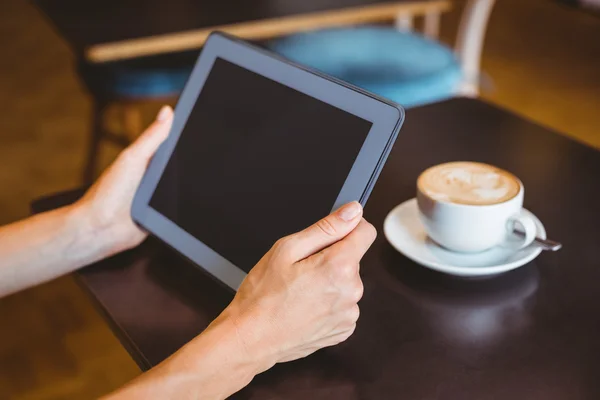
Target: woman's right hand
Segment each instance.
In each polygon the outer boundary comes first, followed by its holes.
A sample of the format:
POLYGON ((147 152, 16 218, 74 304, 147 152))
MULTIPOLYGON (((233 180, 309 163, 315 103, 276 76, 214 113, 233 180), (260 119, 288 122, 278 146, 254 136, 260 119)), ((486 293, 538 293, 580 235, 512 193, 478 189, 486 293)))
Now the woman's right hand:
POLYGON ((248 356, 255 360, 261 360, 265 370, 279 362, 284 362, 304 357, 324 347, 335 345, 346 340, 354 331, 359 315, 358 303, 363 293, 363 287, 359 272, 359 262, 376 237, 376 229, 362 218, 362 208, 358 202, 348 204, 305 230, 279 240, 251 271, 243 282, 232 302, 215 322, 226 318, 235 324, 239 341, 248 356))
POLYGON ((232 302, 206 330, 164 362, 113 394, 113 399, 161 399, 165 398, 224 399, 248 384, 255 375, 268 369, 276 363, 302 358, 324 347, 335 345, 347 339, 354 331, 359 314, 358 302, 362 296, 363 288, 359 273, 359 262, 376 237, 376 229, 362 218, 362 207, 357 203, 350 203, 307 229, 279 240, 251 271, 243 282, 232 302))

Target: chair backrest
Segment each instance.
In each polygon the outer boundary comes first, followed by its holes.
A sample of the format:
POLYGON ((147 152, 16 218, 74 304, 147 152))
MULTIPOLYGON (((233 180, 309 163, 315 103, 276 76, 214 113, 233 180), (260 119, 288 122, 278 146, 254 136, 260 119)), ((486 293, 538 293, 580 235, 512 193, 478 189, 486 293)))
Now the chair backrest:
POLYGON ((481 56, 487 25, 495 0, 468 0, 463 11, 456 40, 455 51, 460 62, 465 76, 465 82, 461 90, 461 94, 475 97, 478 93, 480 74, 480 66, 481 56))

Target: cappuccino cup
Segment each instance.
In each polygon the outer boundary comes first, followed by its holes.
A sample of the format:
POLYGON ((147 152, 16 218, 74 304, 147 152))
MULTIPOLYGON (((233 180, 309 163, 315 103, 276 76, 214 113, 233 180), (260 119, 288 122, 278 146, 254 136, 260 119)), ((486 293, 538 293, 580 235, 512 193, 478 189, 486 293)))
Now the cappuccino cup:
POLYGON ((514 175, 504 170, 490 165, 473 162, 451 162, 429 168, 420 175, 417 182, 417 199, 420 218, 430 239, 439 245, 452 251, 466 253, 481 252, 497 246, 505 246, 518 250, 532 243, 537 233, 536 222, 528 215, 523 213, 524 188, 522 182, 514 175), (515 228, 524 234, 518 237, 514 234, 515 228))

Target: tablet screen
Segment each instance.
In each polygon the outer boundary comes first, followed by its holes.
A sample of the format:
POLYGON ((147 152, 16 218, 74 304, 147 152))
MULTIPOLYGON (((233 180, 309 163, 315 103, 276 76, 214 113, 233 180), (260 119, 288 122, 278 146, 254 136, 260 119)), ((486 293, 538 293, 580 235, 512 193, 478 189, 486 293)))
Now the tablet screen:
POLYGON ((372 126, 370 122, 220 58, 217 58, 177 143, 174 151, 150 200, 151 207, 247 273, 279 238, 303 229, 329 213, 372 126))

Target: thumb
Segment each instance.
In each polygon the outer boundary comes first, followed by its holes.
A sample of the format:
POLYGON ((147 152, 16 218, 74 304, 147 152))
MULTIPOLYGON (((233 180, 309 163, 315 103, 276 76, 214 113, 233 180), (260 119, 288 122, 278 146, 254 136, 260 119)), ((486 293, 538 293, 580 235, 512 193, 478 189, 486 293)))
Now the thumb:
POLYGON ((342 239, 355 229, 361 220, 363 210, 361 204, 355 201, 345 205, 333 213, 322 219, 313 225, 295 234, 290 237, 292 245, 291 254, 292 258, 296 261, 304 259, 328 247, 342 239))
POLYGON ((169 133, 172 125, 173 117, 173 109, 169 106, 163 106, 157 115, 156 119, 140 136, 131 146, 133 151, 136 153, 136 158, 143 159, 149 161, 157 150, 161 143, 165 140, 169 133))

